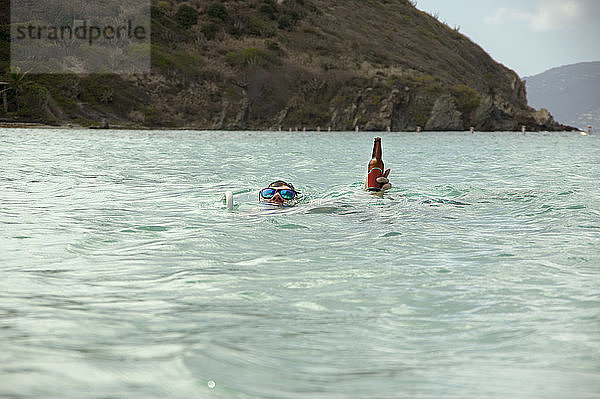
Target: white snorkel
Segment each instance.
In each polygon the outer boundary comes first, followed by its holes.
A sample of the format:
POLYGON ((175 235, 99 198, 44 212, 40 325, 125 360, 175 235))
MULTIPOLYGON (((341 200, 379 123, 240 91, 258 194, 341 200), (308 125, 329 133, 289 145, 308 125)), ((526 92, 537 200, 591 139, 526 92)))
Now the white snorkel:
POLYGON ((231 191, 226 191, 225 194, 225 201, 227 210, 231 211, 231 209, 232 211, 234 206, 233 197, 233 192, 231 191))

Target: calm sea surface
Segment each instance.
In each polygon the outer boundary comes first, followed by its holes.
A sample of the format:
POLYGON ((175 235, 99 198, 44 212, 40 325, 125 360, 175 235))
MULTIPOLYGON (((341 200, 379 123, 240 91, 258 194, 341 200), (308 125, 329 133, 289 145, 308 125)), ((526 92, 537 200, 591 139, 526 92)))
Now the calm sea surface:
POLYGON ((119 398, 261 398, 599 398, 600 383, 600 137, 570 133, 532 134, 500 133, 392 133, 383 135, 384 160, 394 187, 382 198, 370 196, 360 190, 372 147, 373 133, 309 133, 150 131, 4 130, 0 130, 0 398, 119 398), (257 204, 257 191, 276 179, 290 180, 304 195, 294 208, 274 209, 257 204), (222 200, 225 190, 235 191, 236 209, 228 212, 222 200))

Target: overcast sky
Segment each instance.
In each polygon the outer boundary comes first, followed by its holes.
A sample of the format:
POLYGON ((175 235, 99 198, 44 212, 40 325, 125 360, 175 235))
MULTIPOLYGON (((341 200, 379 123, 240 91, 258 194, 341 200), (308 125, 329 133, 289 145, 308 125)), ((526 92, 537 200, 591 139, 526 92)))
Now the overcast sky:
POLYGON ((538 74, 554 67, 585 61, 600 61, 600 0, 418 0, 416 7, 431 14, 438 13, 440 20, 448 23, 451 27, 460 26, 460 31, 487 51, 495 60, 516 71, 521 77, 538 74))

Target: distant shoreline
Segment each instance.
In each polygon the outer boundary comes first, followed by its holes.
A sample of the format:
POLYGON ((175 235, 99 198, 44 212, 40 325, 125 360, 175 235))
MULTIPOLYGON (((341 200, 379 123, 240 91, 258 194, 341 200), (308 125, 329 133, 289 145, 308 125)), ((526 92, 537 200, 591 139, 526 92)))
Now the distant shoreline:
MULTIPOLYGON (((79 125, 52 125, 30 122, 0 122, 0 129, 41 129, 50 130, 54 129, 71 130, 96 130, 151 131, 209 131, 232 132, 245 132, 260 131, 276 133, 327 133, 340 132, 355 133, 355 131, 349 130, 342 130, 322 131, 313 130, 297 131, 265 129, 261 130, 250 129, 230 130, 208 129, 202 129, 191 127, 152 127, 111 126, 107 128, 95 126, 88 127, 79 125)), ((389 132, 374 130, 359 130, 359 133, 372 133, 376 134, 397 133, 412 133, 416 134, 427 133, 453 133, 460 132, 469 133, 469 130, 428 131, 422 130, 421 132, 411 131, 399 131, 393 130, 389 132)), ((573 130, 558 130, 554 131, 538 130, 526 130, 526 133, 549 133, 553 132, 558 133, 564 132, 569 133, 575 132, 584 134, 585 130, 575 129, 573 130)), ((497 130, 491 131, 479 130, 475 130, 474 133, 495 133, 499 132, 516 133, 520 133, 520 130, 497 130)))
MULTIPOLYGON (((85 130, 132 130, 147 131, 151 130, 166 131, 220 131, 224 132, 243 131, 269 131, 275 133, 279 132, 286 133, 292 132, 293 133, 311 132, 318 133, 328 133, 328 131, 323 129, 319 130, 309 129, 304 130, 284 129, 279 130, 269 129, 212 129, 192 127, 157 127, 139 126, 109 125, 106 127, 99 124, 98 125, 84 126, 76 124, 67 124, 55 125, 38 122, 24 121, 0 121, 0 129, 25 129, 29 128, 46 129, 85 130)), ((547 131, 548 130, 525 130, 529 133, 550 132, 586 132, 583 130, 569 126, 571 129, 547 131)), ((430 130, 432 131, 421 130, 420 133, 429 132, 469 132, 469 130, 430 130)), ((520 128, 519 130, 474 130, 474 132, 521 132, 520 128)), ((414 133, 419 134, 419 132, 408 130, 393 130, 389 132, 393 132, 414 133)), ((359 130, 359 132, 386 133, 386 131, 376 130, 359 130)), ((355 132, 352 130, 331 130, 331 132, 355 132)))

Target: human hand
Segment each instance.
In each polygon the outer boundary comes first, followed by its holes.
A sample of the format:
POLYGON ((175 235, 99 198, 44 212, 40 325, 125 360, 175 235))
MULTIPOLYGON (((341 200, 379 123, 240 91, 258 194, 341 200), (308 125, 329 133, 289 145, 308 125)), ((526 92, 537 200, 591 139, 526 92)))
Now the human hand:
MULTIPOLYGON (((391 171, 391 169, 387 169, 383 174, 383 175, 377 178, 377 182, 381 185, 380 189, 381 191, 380 192, 384 191, 392 187, 392 185, 389 181, 388 177, 391 171)), ((365 178, 365 190, 367 189, 368 183, 368 174, 365 178)))
POLYGON ((381 184, 382 184, 381 189, 383 191, 384 191, 392 187, 392 185, 389 181, 388 177, 391 171, 392 170, 388 168, 381 177, 377 178, 377 182, 381 184))

